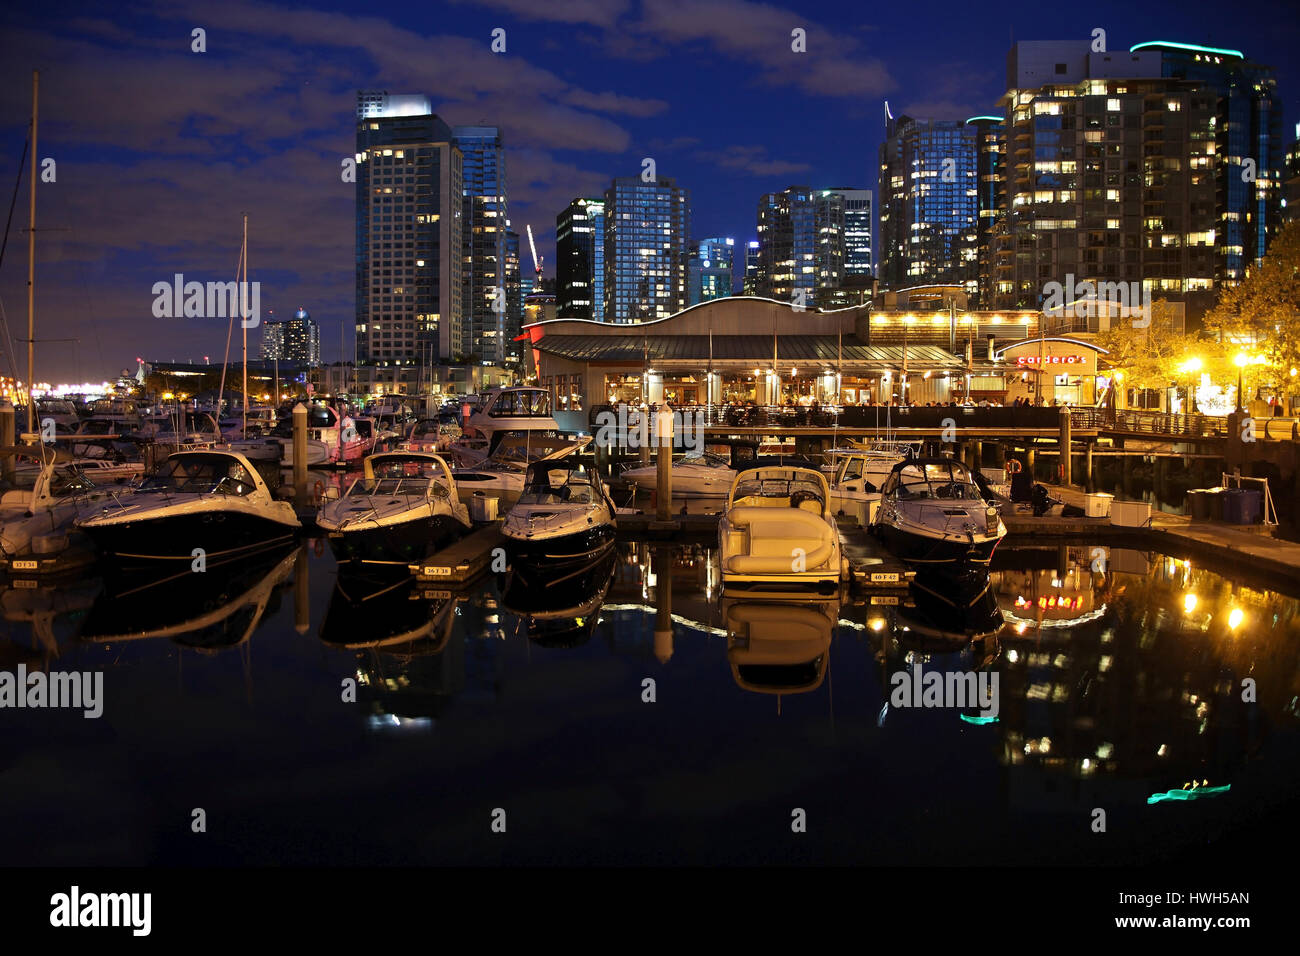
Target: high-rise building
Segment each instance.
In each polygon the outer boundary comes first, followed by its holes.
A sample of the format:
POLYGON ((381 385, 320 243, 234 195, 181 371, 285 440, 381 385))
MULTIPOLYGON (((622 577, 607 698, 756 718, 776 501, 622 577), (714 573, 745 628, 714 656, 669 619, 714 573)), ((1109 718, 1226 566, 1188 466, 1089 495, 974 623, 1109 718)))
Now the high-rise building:
POLYGON ((845 276, 845 200, 839 193, 802 186, 792 186, 783 191, 764 195, 758 204, 759 266, 758 294, 778 300, 795 302, 806 307, 820 305, 828 292, 839 289, 845 276))
POLYGON ((694 305, 733 294, 734 238, 716 237, 692 241, 688 265, 689 305, 694 305))
POLYGON ((971 305, 980 308, 991 308, 995 298, 994 242, 995 232, 1006 216, 1006 130, 1001 116, 977 116, 966 120, 966 125, 976 128, 977 173, 977 215, 976 246, 978 291, 971 305))
MULTIPOLYGON (((525 290, 524 273, 521 262, 520 235, 509 228, 510 222, 506 220, 506 308, 499 364, 509 367, 517 366, 521 356, 520 343, 516 341, 521 332, 524 316, 524 298, 531 290, 531 281, 525 290)), ((532 275, 531 266, 527 272, 532 275)))
POLYGON ((603 199, 580 198, 572 201, 556 218, 556 303, 558 317, 605 321, 605 203, 603 199))
POLYGON ((262 326, 261 352, 263 361, 273 360, 315 367, 320 365, 320 328, 304 308, 299 308, 292 319, 266 322, 262 326))
POLYGON ((356 152, 356 353, 359 364, 378 366, 414 365, 429 357, 448 361, 463 353, 462 326, 462 181, 461 152, 454 143, 451 128, 431 111, 427 96, 391 96, 385 92, 363 91, 358 93, 356 152))
POLYGON ((761 277, 761 264, 760 243, 755 240, 747 243, 745 253, 745 268, 742 289, 744 295, 753 296, 759 295, 759 291, 762 284, 761 277))
POLYGON ((463 278, 465 322, 465 352, 480 362, 499 365, 506 362, 507 323, 511 315, 509 306, 502 310, 498 294, 504 294, 508 304, 507 273, 507 192, 505 152, 499 128, 491 126, 457 126, 452 129, 454 140, 462 154, 463 220, 463 278))
POLYGON ((1086 282, 1135 283, 1153 299, 1211 290, 1216 277, 1216 247, 1220 219, 1217 209, 1217 95, 1200 82, 1164 75, 1161 50, 1095 54, 1086 41, 1016 43, 1008 56, 1008 90, 1003 99, 1006 134, 1006 216, 994 236, 995 308, 1041 306, 1049 283, 1086 282))
POLYGON ((1132 46, 1129 53, 1159 53, 1162 77, 1187 81, 1215 96, 1213 131, 1214 151, 1210 164, 1216 178, 1215 281, 1235 282, 1244 277, 1245 269, 1263 260, 1270 237, 1280 228, 1282 183, 1285 169, 1282 108, 1272 68, 1248 60, 1241 51, 1165 41, 1148 41, 1132 46))
POLYGON ((846 280, 857 280, 856 284, 869 285, 874 273, 873 250, 873 190, 857 187, 832 187, 829 191, 842 197, 844 201, 844 275, 846 280))
POLYGON ((1282 199, 1281 204, 1284 221, 1290 222, 1300 218, 1300 123, 1296 123, 1295 138, 1286 152, 1282 199))
POLYGON ((977 164, 976 129, 960 121, 921 121, 905 115, 894 118, 886 103, 886 138, 880 147, 880 260, 879 277, 886 288, 894 290, 920 285, 963 285, 971 296, 977 293, 978 279, 977 244, 977 164))
POLYGON ((687 307, 687 250, 690 225, 690 192, 676 185, 675 180, 663 176, 648 182, 638 176, 615 178, 605 193, 605 320, 618 323, 639 322, 669 316, 687 307))

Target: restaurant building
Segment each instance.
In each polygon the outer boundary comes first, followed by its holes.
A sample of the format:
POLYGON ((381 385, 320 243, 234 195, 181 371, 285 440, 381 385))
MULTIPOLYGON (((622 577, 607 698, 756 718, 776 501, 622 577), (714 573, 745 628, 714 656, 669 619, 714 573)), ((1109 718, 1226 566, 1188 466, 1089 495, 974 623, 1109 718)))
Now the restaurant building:
POLYGON ((1097 400, 1097 349, 1085 341, 1060 338, 1038 339, 1039 314, 965 310, 965 297, 940 296, 933 287, 883 296, 883 308, 869 304, 830 311, 794 308, 790 303, 750 296, 736 296, 705 302, 654 322, 620 325, 565 318, 526 325, 537 383, 551 391, 557 413, 585 413, 594 405, 626 403, 801 405, 978 402, 1009 403, 1018 397, 1084 404, 1097 400))

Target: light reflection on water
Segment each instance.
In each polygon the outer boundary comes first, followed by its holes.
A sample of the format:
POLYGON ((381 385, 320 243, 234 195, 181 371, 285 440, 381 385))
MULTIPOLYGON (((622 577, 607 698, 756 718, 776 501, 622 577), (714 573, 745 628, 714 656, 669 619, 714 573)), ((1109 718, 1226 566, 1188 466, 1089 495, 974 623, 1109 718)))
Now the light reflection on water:
POLYGON ((1144 860, 1204 841, 1244 814, 1300 795, 1296 756, 1300 655, 1298 601, 1165 556, 1084 546, 1005 549, 988 581, 938 582, 851 600, 779 603, 722 594, 716 552, 703 545, 630 544, 565 587, 530 592, 502 574, 456 590, 339 571, 320 540, 230 571, 180 575, 156 585, 91 578, 1 591, 0 668, 105 669, 105 716, 97 721, 60 711, 0 710, 6 740, 0 761, 0 814, 49 823, 41 835, 8 843, 0 863, 479 862, 752 862, 768 860, 899 863, 1054 861, 1144 860), (998 713, 987 718, 976 705, 908 708, 890 702, 896 683, 931 672, 997 675, 998 713), (491 842, 487 820, 497 806, 512 813, 511 842, 491 842), (197 842, 184 827, 194 805, 222 824, 197 842), (1193 788, 1211 795, 1192 805, 1147 804, 1152 796, 1193 788), (811 827, 792 844, 788 823, 792 807, 807 809, 811 827), (1099 806, 1111 820, 1104 848, 1087 826, 1099 806))

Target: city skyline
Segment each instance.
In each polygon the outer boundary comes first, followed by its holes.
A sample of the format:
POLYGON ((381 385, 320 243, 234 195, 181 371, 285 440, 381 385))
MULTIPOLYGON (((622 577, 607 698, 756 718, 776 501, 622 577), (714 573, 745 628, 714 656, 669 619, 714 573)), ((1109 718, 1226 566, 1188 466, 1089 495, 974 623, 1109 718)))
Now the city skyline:
MULTIPOLYGON (((757 198, 802 182, 821 188, 849 182, 874 190, 885 99, 897 115, 959 120, 992 112, 1005 89, 1005 59, 1012 39, 1085 39, 1096 25, 1107 30, 1109 49, 1163 38, 1238 48, 1276 71, 1287 149, 1296 117, 1297 85, 1283 33, 1269 29, 1271 6, 1248 23, 1200 26, 1193 8, 1167 5, 1150 12, 1103 4, 1087 24, 1020 4, 998 22, 952 5, 950 30, 934 44, 898 11, 872 14, 868 25, 850 4, 778 7, 727 0, 701 6, 664 3, 532 7, 501 0, 433 9, 374 8, 366 18, 319 10, 286 17, 279 5, 236 3, 212 22, 206 13, 125 13, 112 24, 86 13, 49 24, 6 13, 3 148, 12 185, 30 111, 30 69, 42 69, 39 155, 57 160, 57 178, 38 190, 37 379, 97 380, 128 364, 147 346, 162 360, 222 353, 226 329, 214 320, 156 320, 149 314, 150 285, 179 271, 207 280, 230 279, 238 258, 240 210, 250 212, 250 277, 263 283, 263 307, 287 315, 303 300, 327 320, 321 331, 323 361, 351 358, 352 342, 330 324, 355 316, 354 188, 340 179, 339 163, 350 155, 356 90, 421 91, 446 123, 499 127, 510 172, 509 216, 514 233, 531 224, 549 276, 555 275, 555 216, 576 196, 600 196, 612 178, 638 175, 645 156, 692 195, 691 239, 729 235, 744 250, 753 236, 757 198), (790 51, 793 28, 807 30, 807 53, 790 51), (192 28, 205 28, 206 52, 190 51, 192 28), (506 53, 491 52, 492 29, 506 30, 506 53), (156 95, 165 74, 170 96, 156 95), (75 345, 38 340, 79 339, 75 345)), ((25 321, 25 210, 16 211, 0 276, 0 291, 13 336, 25 321)))

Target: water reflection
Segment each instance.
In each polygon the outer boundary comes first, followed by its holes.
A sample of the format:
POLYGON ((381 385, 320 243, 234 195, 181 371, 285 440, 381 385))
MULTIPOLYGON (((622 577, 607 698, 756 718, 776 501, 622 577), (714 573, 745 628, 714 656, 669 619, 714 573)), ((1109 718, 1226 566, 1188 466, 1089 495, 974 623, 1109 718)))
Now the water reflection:
POLYGON ((283 548, 195 573, 188 562, 178 562, 181 569, 167 572, 146 572, 109 576, 80 628, 80 640, 98 643, 120 642, 164 638, 197 651, 214 652, 244 644, 250 639, 269 610, 273 610, 278 588, 286 582, 293 570, 299 548, 283 548))
POLYGON ((728 599, 723 601, 723 614, 727 630, 727 657, 735 683, 744 690, 766 694, 796 694, 816 690, 825 679, 832 640, 840 609, 838 600, 794 604, 728 599))
MULTIPOLYGON (((192 749, 191 728, 205 728, 253 764, 221 764, 254 815, 274 785, 254 775, 332 769, 335 752, 391 784, 385 791, 400 853, 414 832, 431 841, 426 802, 396 785, 409 777, 456 782, 443 795, 451 815, 497 805, 515 792, 539 794, 539 813, 604 799, 601 861, 637 857, 646 819, 681 803, 683 817, 704 822, 834 785, 844 816, 825 831, 861 835, 823 848, 847 861, 868 844, 881 859, 942 859, 943 847, 973 838, 958 818, 969 800, 985 812, 988 860, 1051 854, 1055 837, 1036 843, 1020 834, 1027 818, 1056 821, 1103 804, 1145 814, 1114 840, 1137 847, 1140 832, 1193 844, 1205 836, 1160 795, 1198 789, 1197 807, 1226 807, 1229 816, 1300 793, 1293 755, 1300 740, 1300 604, 1295 597, 1164 555, 1086 545, 1005 549, 986 576, 918 579, 908 587, 828 601, 759 601, 721 594, 716 551, 706 544, 625 544, 561 588, 533 588, 506 573, 453 590, 339 570, 327 550, 312 543, 256 563, 163 579, 86 578, 50 586, 11 581, 0 590, 0 667, 113 668, 103 726, 129 742, 157 723, 153 702, 163 696, 176 733, 150 741, 168 774, 208 781, 215 756, 192 749), (915 708, 890 703, 894 675, 928 674, 997 676, 998 712, 985 717, 977 706, 915 708), (224 681, 205 681, 202 694, 168 690, 178 646, 216 652, 199 659, 210 670, 243 668, 276 692, 244 695, 224 681), (921 848, 889 834, 924 830, 934 839, 921 848), (659 681, 654 708, 640 697, 646 676, 659 681), (846 809, 873 799, 881 810, 870 819, 846 809), (355 681, 355 702, 340 701, 340 682, 355 681), (963 781, 960 795, 935 785, 956 775, 963 781), (416 747, 397 749, 410 730, 422 734, 416 747)), ((72 766, 85 759, 76 728, 48 722, 9 736, 8 767, 25 767, 35 755, 72 766)), ((368 809, 374 800, 359 771, 356 782, 334 783, 336 803, 368 809)), ((681 853, 706 844, 726 859, 745 859, 754 845, 693 843, 682 837, 681 853)), ((20 774, 6 790, 11 814, 29 810, 20 774)), ((582 836, 566 830, 564 843, 537 847, 537 859, 551 859, 582 836)), ((453 859, 470 859, 463 845, 436 845, 453 859)), ((5 720, 39 721, 40 713, 7 711, 5 720)), ((292 859, 331 861, 325 848, 292 859)), ((418 859, 435 859, 433 845, 420 842, 418 859)), ((1084 838, 1064 855, 1084 859, 1084 838)), ((133 801, 143 784, 115 795, 133 801)))

